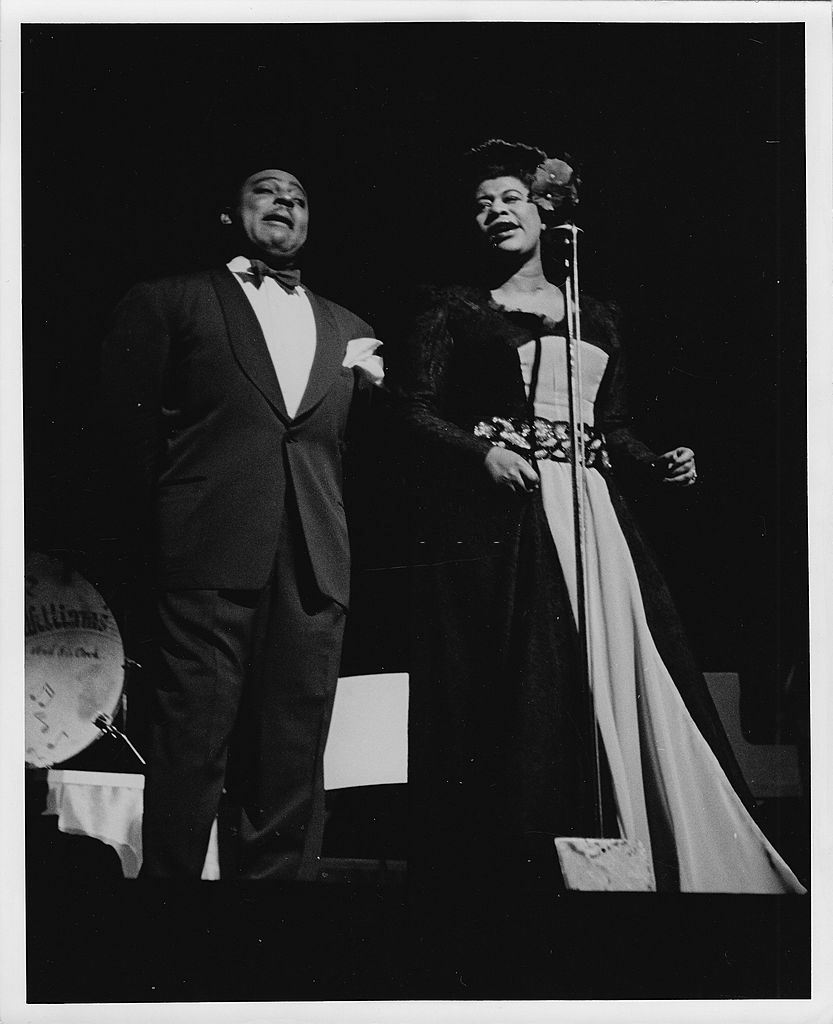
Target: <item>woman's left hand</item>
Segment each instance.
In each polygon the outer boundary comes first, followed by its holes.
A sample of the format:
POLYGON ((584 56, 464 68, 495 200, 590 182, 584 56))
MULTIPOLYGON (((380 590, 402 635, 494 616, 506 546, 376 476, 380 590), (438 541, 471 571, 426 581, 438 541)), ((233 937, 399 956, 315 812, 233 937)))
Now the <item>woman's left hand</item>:
POLYGON ((690 486, 696 482, 697 476, 694 452, 688 447, 679 447, 671 451, 665 453, 658 458, 657 464, 663 472, 663 483, 690 486))

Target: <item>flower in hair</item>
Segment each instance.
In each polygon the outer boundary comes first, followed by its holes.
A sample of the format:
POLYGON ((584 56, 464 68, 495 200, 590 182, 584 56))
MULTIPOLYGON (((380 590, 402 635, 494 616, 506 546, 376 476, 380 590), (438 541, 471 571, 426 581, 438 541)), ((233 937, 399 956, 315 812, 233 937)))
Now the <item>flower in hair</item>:
POLYGON ((530 188, 530 200, 544 210, 552 212, 562 207, 578 205, 578 186, 580 182, 573 168, 563 160, 556 158, 548 158, 537 167, 530 188))

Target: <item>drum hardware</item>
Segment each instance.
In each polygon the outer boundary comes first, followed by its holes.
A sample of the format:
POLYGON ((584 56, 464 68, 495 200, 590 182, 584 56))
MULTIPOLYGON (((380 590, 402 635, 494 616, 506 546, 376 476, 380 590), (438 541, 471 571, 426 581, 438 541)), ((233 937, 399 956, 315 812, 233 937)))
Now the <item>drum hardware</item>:
POLYGON ((145 760, 138 751, 126 735, 114 726, 112 720, 108 714, 101 712, 94 718, 93 723, 102 733, 116 739, 120 739, 124 741, 143 766, 147 764, 145 760))
MULTIPOLYGON (((128 711, 127 687, 125 686, 122 691, 120 702, 120 709, 122 729, 126 731, 128 719, 127 717, 128 711)), ((129 657, 125 657, 123 668, 126 676, 128 671, 138 670, 142 670, 142 665, 129 657)))

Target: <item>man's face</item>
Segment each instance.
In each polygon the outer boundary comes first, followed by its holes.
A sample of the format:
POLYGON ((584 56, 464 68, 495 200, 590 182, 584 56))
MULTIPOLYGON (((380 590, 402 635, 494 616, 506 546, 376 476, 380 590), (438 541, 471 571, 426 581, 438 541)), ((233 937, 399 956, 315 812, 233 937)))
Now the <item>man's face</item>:
POLYGON ((307 238, 308 210, 306 193, 297 178, 289 172, 277 169, 265 169, 249 176, 241 187, 235 217, 236 222, 252 244, 267 255, 284 259, 293 257, 302 247, 307 238))

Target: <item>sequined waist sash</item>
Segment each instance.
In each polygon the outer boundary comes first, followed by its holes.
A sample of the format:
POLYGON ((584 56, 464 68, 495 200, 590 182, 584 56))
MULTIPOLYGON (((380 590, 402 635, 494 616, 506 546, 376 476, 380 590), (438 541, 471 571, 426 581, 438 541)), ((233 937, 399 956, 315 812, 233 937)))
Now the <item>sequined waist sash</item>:
MULTIPOLYGON (((475 436, 484 438, 494 445, 511 450, 528 459, 573 462, 573 447, 569 422, 551 421, 536 416, 531 420, 515 418, 492 417, 476 424, 473 431, 475 436)), ((587 468, 610 469, 610 463, 603 434, 585 424, 583 428, 584 440, 584 464, 587 468)))

